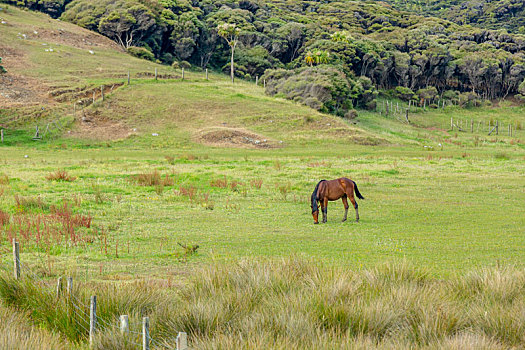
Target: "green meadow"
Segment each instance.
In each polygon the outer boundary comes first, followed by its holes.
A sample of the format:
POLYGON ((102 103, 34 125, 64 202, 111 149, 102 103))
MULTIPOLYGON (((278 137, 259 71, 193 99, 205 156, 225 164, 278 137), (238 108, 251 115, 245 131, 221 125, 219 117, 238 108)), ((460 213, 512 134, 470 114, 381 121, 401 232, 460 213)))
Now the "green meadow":
MULTIPOLYGON (((0 124, 7 126, 0 148, 0 257, 5 268, 12 268, 11 238, 20 240, 22 264, 46 281, 53 282, 59 276, 71 276, 87 286, 114 285, 125 287, 141 282, 158 286, 187 284, 210 266, 238 266, 239 261, 291 259, 285 266, 297 264, 306 270, 305 261, 331 271, 367 271, 383 264, 416 266, 437 280, 465 275, 476 269, 509 267, 523 270, 525 258, 525 151, 525 108, 504 101, 489 107, 416 110, 410 113, 410 125, 401 114, 386 116, 375 111, 360 111, 357 120, 344 120, 283 99, 269 97, 253 82, 239 81, 232 85, 225 76, 211 72, 208 81, 198 69, 186 73, 183 81, 178 70, 129 57, 103 41, 91 54, 71 41, 52 42, 52 36, 17 39, 18 32, 56 30, 58 23, 44 16, 9 8, 2 16, 10 25, 0 37, 0 47, 9 47, 19 56, 3 58, 10 75, 37 80, 45 94, 36 89, 28 103, 18 102, 0 107, 0 124), (366 200, 358 200, 361 220, 357 224, 351 208, 348 222, 341 222, 344 211, 341 201, 329 203, 327 224, 313 225, 309 199, 318 180, 349 177, 355 181, 366 200), (131 82, 106 93, 104 102, 98 95, 94 104, 76 105, 80 92, 125 82, 128 69, 132 76, 131 82), (51 121, 59 121, 42 140, 32 140, 37 124, 42 132, 51 121), (69 98, 60 101, 41 97, 52 91, 69 98), (463 124, 465 131, 450 128, 450 118, 463 124), (487 133, 496 120, 501 124, 498 135, 487 133), (151 76, 154 69, 169 77, 155 81, 151 76), (42 44, 53 45, 57 52, 45 52, 42 44), (471 119, 475 122, 474 133, 469 132, 471 119), (513 126, 513 136, 508 136, 508 124, 513 126)), ((207 338, 210 330, 183 323, 174 325, 199 339, 200 348, 240 347, 236 339, 207 338)), ((512 339, 500 334, 473 344, 520 346, 518 326, 512 339)), ((334 335, 324 343, 340 344, 342 334, 327 315, 317 309, 334 335)), ((280 343, 292 347, 323 348, 322 343, 298 342, 287 338, 280 343)), ((73 38, 82 38, 87 32, 67 23, 58 24, 73 38)), ((84 344, 85 338, 77 333, 65 337, 76 344, 84 344)), ((51 322, 31 315, 37 323, 57 332, 51 322)), ((361 343, 378 346, 376 334, 355 332, 372 336, 361 343)), ((270 344, 271 334, 248 348, 270 344)), ((429 340, 413 343, 396 343, 398 347, 429 344, 429 340)), ((34 310, 20 302, 22 310, 34 310)), ((167 339, 159 328, 156 334, 167 339)))

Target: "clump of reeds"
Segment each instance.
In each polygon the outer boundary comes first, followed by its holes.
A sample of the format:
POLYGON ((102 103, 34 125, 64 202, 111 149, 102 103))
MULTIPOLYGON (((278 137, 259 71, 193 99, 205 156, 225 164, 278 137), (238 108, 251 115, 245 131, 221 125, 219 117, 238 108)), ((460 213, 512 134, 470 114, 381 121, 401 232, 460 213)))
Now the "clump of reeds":
POLYGON ((49 181, 57 181, 72 182, 76 180, 77 178, 68 174, 68 172, 64 170, 57 170, 57 171, 50 173, 45 178, 49 181))
POLYGON ((174 186, 174 180, 167 174, 163 176, 156 170, 149 173, 144 173, 132 176, 134 182, 141 186, 174 186))

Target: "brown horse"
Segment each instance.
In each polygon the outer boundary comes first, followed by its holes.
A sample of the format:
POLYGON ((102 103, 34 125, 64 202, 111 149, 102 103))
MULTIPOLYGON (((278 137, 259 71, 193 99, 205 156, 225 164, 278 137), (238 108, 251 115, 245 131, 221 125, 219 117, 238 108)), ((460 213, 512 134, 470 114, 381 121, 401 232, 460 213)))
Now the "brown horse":
POLYGON ((358 205, 354 197, 354 190, 357 197, 361 199, 365 199, 360 193, 355 182, 347 178, 340 178, 333 180, 321 180, 316 186, 311 197, 311 202, 312 214, 314 219, 314 223, 318 225, 318 217, 319 211, 318 202, 320 203, 323 216, 323 223, 327 223, 327 209, 328 201, 334 201, 341 198, 345 208, 345 212, 342 222, 346 221, 349 206, 347 201, 347 197, 354 206, 356 213, 356 222, 359 222, 358 205))

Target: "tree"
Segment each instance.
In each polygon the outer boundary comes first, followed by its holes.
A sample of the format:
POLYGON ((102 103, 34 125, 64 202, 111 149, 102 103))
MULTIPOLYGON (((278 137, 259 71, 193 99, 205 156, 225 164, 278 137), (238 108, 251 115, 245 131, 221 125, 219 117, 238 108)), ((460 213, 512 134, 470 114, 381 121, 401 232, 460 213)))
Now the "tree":
POLYGON ((232 83, 234 82, 234 52, 236 47, 238 43, 238 39, 240 34, 240 30, 235 24, 223 23, 217 27, 218 34, 226 40, 231 49, 230 71, 232 83))
POLYGON ((314 62, 317 65, 325 63, 328 63, 329 57, 330 55, 328 51, 321 50, 317 50, 313 52, 308 51, 305 57, 305 61, 308 65, 313 66, 314 62))
POLYGON ((305 57, 305 61, 308 65, 312 67, 314 62, 315 62, 314 56, 311 51, 307 52, 306 56, 305 57))
POLYGON ((98 28, 99 32, 110 37, 111 37, 125 49, 127 49, 135 43, 141 41, 142 37, 156 24, 153 13, 143 5, 135 5, 121 12, 113 11, 107 16, 102 18, 99 23, 98 28))

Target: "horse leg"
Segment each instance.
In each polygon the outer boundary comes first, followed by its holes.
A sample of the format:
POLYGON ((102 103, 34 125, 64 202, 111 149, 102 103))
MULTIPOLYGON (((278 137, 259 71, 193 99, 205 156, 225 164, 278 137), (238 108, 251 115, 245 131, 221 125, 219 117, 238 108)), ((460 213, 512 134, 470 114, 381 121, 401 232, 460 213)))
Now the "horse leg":
POLYGON ((355 209, 356 215, 356 222, 359 222, 359 220, 358 205, 353 195, 351 196, 349 196, 349 198, 353 205, 355 209))
POLYGON ((347 215, 349 206, 347 201, 347 197, 346 195, 342 197, 342 200, 345 210, 344 218, 343 218, 342 222, 345 222, 347 219, 347 215))
POLYGON ((324 198, 323 201, 322 209, 323 213, 323 223, 326 223, 327 221, 327 211, 328 199, 326 198, 324 198))

